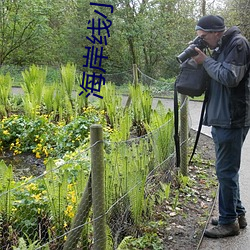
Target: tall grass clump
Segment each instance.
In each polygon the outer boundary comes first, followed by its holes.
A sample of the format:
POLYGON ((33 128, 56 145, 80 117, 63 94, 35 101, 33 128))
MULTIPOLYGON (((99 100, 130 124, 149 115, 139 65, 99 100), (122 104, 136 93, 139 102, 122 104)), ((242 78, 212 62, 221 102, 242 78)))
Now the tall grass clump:
POLYGON ((47 70, 47 68, 43 68, 33 65, 29 68, 29 69, 22 72, 23 79, 23 83, 21 83, 21 86, 24 92, 23 102, 24 104, 24 111, 27 116, 34 118, 38 112, 39 114, 40 112, 40 108, 42 100, 43 92, 46 80, 47 70))
POLYGON ((0 116, 7 116, 9 109, 9 99, 8 99, 10 95, 11 91, 12 84, 12 80, 10 74, 8 73, 4 75, 0 75, 0 116))
POLYGON ((138 127, 137 128, 138 134, 139 136, 145 134, 144 123, 150 123, 152 108, 152 102, 153 98, 151 92, 147 89, 144 88, 142 84, 138 84, 136 85, 131 85, 129 86, 129 90, 131 98, 131 108, 133 116, 133 120, 134 126, 138 127))
POLYGON ((109 82, 108 81, 101 89, 101 96, 103 96, 103 99, 100 99, 99 104, 100 102, 100 109, 105 111, 106 113, 107 121, 111 128, 117 127, 119 123, 120 124, 121 124, 120 120, 123 115, 122 100, 121 96, 117 94, 115 85, 109 82))
POLYGON ((152 111, 151 116, 151 122, 149 123, 145 123, 145 127, 148 133, 150 133, 149 137, 151 138, 153 147, 154 155, 156 162, 160 163, 167 159, 173 151, 174 146, 173 135, 174 125, 173 112, 169 110, 168 112, 160 100, 157 105, 155 110, 152 111))
POLYGON ((86 79, 81 79, 83 78, 82 74, 77 74, 76 77, 76 81, 77 85, 76 89, 75 104, 75 117, 81 114, 83 109, 88 107, 89 101, 88 97, 85 96, 87 95, 78 95, 81 93, 82 89, 80 86, 81 84, 82 86, 83 82, 85 87, 85 83, 86 79))
POLYGON ((73 105, 72 100, 72 93, 75 86, 76 78, 76 65, 69 63, 67 63, 66 66, 61 66, 61 73, 62 85, 65 90, 65 91, 71 102, 73 105))

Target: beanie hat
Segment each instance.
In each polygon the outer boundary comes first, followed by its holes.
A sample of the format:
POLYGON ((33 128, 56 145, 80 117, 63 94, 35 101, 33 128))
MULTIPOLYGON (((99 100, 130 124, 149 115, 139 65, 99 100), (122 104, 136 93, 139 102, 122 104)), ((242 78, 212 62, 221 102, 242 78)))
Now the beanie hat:
POLYGON ((218 32, 223 31, 225 30, 224 19, 221 17, 217 15, 216 16, 212 15, 207 15, 209 16, 205 16, 201 17, 197 24, 195 28, 195 30, 202 30, 208 32, 218 32))

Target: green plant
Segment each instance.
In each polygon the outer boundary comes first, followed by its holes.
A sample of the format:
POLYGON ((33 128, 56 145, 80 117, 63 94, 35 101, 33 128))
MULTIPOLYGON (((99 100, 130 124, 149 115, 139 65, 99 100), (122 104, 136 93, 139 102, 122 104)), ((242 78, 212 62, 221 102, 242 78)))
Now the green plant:
POLYGON ((179 190, 175 190, 175 196, 172 204, 172 208, 175 209, 178 207, 179 201, 179 197, 180 193, 179 190))
MULTIPOLYGON (((76 117, 82 113, 83 109, 88 107, 89 100, 87 96, 86 98, 86 95, 79 95, 83 89, 79 86, 83 84, 82 83, 82 81, 86 81, 86 79, 82 79, 82 74, 80 75, 77 74, 76 76, 76 80, 77 84, 76 91, 75 104, 74 102, 75 108, 75 117, 76 117)), ((83 83, 84 87, 85 85, 85 83, 83 83)))
POLYGON ((39 242, 37 241, 33 242, 29 242, 29 243, 28 247, 27 244, 25 240, 23 239, 25 238, 20 237, 18 240, 18 245, 17 247, 13 246, 13 250, 33 250, 37 249, 38 246, 39 248, 39 242))
POLYGON ((46 193, 45 187, 40 179, 35 180, 32 176, 28 177, 22 177, 18 183, 18 187, 12 191, 15 197, 13 204, 13 226, 18 232, 22 227, 22 231, 18 233, 22 237, 32 240, 36 240, 39 234, 41 240, 46 234, 48 229, 45 231, 39 230, 39 227, 44 228, 42 221, 49 221, 49 212, 47 192, 46 193), (26 237, 28 234, 28 238, 26 237))
POLYGON ((121 124, 120 120, 123 115, 123 109, 121 104, 121 100, 122 100, 121 96, 117 95, 115 85, 109 82, 104 85, 101 89, 101 94, 103 98, 99 100, 100 105, 100 109, 105 111, 107 116, 107 121, 111 128, 116 128, 121 124))
POLYGON ((161 187, 157 193, 159 195, 160 205, 164 200, 168 200, 170 195, 171 189, 171 183, 164 183, 160 182, 160 187, 161 187))
POLYGON ((74 88, 76 79, 76 66, 74 64, 68 63, 67 62, 66 66, 61 66, 61 71, 62 85, 65 90, 68 97, 72 105, 71 95, 72 97, 72 92, 74 88))
POLYGON ((57 223, 57 226, 62 226, 64 214, 64 212, 66 209, 67 204, 67 200, 68 176, 64 173, 60 171, 56 170, 56 166, 53 160, 49 159, 46 165, 46 178, 44 178, 44 185, 45 185, 48 196, 50 209, 53 216, 53 217, 57 223))
POLYGON ((174 146, 173 135, 174 124, 173 119, 173 112, 169 110, 170 111, 166 111, 165 107, 163 106, 162 102, 159 101, 157 104, 156 109, 152 111, 151 116, 151 122, 149 123, 145 123, 145 127, 148 133, 150 132, 152 133, 148 136, 151 138, 155 157, 155 160, 160 163, 161 162, 167 159, 173 150, 174 146))
POLYGON ((117 250, 125 250, 129 249, 131 250, 144 249, 161 250, 165 249, 163 247, 163 243, 162 241, 156 233, 145 233, 142 237, 136 238, 135 238, 131 236, 125 237, 118 247, 117 250))
POLYGON ((7 166, 6 165, 2 159, 0 162, 0 213, 5 216, 5 219, 7 223, 9 222, 11 217, 13 204, 13 198, 14 200, 13 194, 11 191, 14 185, 14 180, 12 167, 11 165, 7 166))
POLYGON ((133 119, 134 123, 138 128, 142 129, 140 127, 142 123, 150 123, 152 107, 152 96, 149 90, 147 89, 142 89, 145 88, 141 85, 139 84, 134 86, 130 84, 129 88, 131 99, 131 107, 133 115, 133 119))
POLYGON ((10 74, 8 73, 5 75, 0 75, 0 115, 7 116, 7 114, 9 110, 8 97, 10 96, 12 84, 12 80, 10 74))
POLYGON ((46 88, 44 90, 43 100, 46 110, 46 114, 50 114, 53 110, 54 97, 56 86, 55 84, 51 84, 53 85, 46 86, 46 88))
POLYGON ((37 66, 33 65, 32 65, 29 69, 22 72, 23 79, 24 81, 21 85, 21 86, 25 93, 23 98, 24 106, 24 110, 26 114, 30 117, 34 118, 37 114, 37 112, 40 112, 40 107, 42 100, 43 93, 45 82, 46 82, 47 68, 43 69, 37 66))
POLYGON ((110 145, 110 152, 108 149, 106 156, 105 180, 106 184, 105 187, 107 208, 111 207, 113 203, 121 198, 121 197, 126 196, 123 200, 123 206, 118 206, 114 212, 123 214, 126 211, 130 211, 135 225, 138 225, 142 219, 142 213, 146 210, 145 205, 144 195, 149 163, 152 158, 147 138, 138 140, 131 140, 129 146, 126 142, 112 143, 110 145))

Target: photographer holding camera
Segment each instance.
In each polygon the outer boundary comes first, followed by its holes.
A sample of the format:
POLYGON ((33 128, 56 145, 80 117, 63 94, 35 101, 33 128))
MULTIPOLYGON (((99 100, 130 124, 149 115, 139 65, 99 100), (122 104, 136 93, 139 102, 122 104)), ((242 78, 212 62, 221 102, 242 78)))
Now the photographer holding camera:
POLYGON ((208 92, 208 98, 203 125, 212 126, 212 135, 215 146, 216 160, 216 172, 219 183, 219 218, 212 219, 213 227, 204 231, 207 237, 217 238, 238 235, 241 228, 245 228, 247 224, 245 216, 246 211, 242 204, 240 199, 239 182, 239 174, 242 146, 248 132, 250 124, 250 78, 249 74, 250 70, 250 46, 247 40, 236 26, 232 27, 227 30, 225 29, 224 20, 221 16, 209 15, 201 18, 198 22, 195 28, 198 36, 204 40, 213 52, 211 57, 206 55, 196 46, 195 51, 199 54, 191 57, 199 64, 202 64, 211 79, 209 83, 208 92))

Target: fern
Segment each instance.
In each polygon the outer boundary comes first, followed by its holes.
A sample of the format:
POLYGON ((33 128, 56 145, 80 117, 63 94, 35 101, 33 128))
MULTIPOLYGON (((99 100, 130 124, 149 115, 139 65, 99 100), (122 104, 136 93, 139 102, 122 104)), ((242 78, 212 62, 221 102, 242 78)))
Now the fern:
POLYGON ((173 150, 174 144, 172 136, 174 127, 173 118, 173 112, 169 111, 166 111, 165 107, 164 106, 161 102, 158 102, 156 109, 152 112, 151 117, 151 121, 149 125, 149 123, 145 123, 146 130, 149 132, 152 132, 151 137, 153 147, 155 156, 155 160, 160 163, 161 162, 167 159, 167 158, 171 153, 173 150))
POLYGON ((8 105, 8 98, 11 92, 12 80, 10 75, 9 73, 5 75, 0 75, 0 105, 1 109, 0 110, 0 114, 7 115, 8 105))
POLYGON ((37 109, 39 109, 42 101, 43 92, 46 80, 47 72, 47 68, 43 69, 37 66, 33 65, 29 68, 30 69, 22 72, 23 79, 24 81, 21 85, 21 86, 24 91, 24 96, 23 100, 25 104, 25 111, 27 115, 33 117, 36 115, 37 109))
POLYGON ((73 64, 67 63, 67 65, 61 67, 61 71, 62 85, 63 87, 66 91, 68 97, 71 101, 71 97, 73 89, 75 85, 76 75, 76 66, 73 64))
POLYGON ((64 212, 66 208, 67 202, 67 193, 68 179, 66 173, 67 172, 62 173, 57 170, 56 171, 56 166, 53 160, 49 159, 46 165, 46 169, 47 173, 44 179, 44 181, 48 195, 49 199, 49 204, 53 217, 56 221, 57 225, 62 228, 63 222, 64 212))
POLYGON ((11 191, 14 185, 13 170, 11 165, 10 165, 7 167, 3 160, 1 161, 0 162, 0 212, 6 216, 7 221, 9 221, 11 214, 13 202, 14 197, 11 191))

